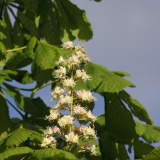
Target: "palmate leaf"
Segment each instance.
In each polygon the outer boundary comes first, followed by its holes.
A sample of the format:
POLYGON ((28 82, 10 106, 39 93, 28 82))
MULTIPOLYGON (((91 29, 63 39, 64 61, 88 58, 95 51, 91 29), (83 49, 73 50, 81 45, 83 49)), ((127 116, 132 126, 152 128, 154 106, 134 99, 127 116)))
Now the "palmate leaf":
POLYGON ((33 133, 33 131, 26 129, 25 129, 21 127, 19 128, 12 133, 10 135, 7 139, 6 142, 6 146, 18 146, 22 143, 26 141, 33 133))
POLYGON ((35 22, 31 19, 28 17, 23 13, 19 10, 18 9, 17 18, 21 23, 22 23, 24 28, 26 29, 24 30, 27 30, 30 35, 31 33, 31 35, 36 37, 39 38, 39 34, 37 29, 36 26, 35 22))
POLYGON ((60 39, 59 30, 60 27, 58 26, 57 21, 56 13, 54 4, 52 1, 41 1, 41 3, 40 3, 38 8, 38 12, 40 16, 38 18, 37 16, 37 20, 39 18, 38 24, 38 28, 42 38, 44 40, 51 44, 58 45, 60 45, 62 43, 60 39))
POLYGON ((52 148, 47 148, 45 149, 37 150, 33 153, 33 157, 35 157, 35 158, 40 160, 41 159, 45 159, 50 158, 58 160, 78 160, 78 158, 74 156, 74 155, 69 152, 63 151, 65 150, 60 150, 52 148))
POLYGON ((136 158, 141 158, 145 155, 149 154, 154 148, 154 147, 147 143, 144 143, 144 142, 140 140, 136 140, 135 142, 134 140, 133 147, 134 145, 134 150, 136 158))
POLYGON ((136 133, 140 136, 142 136, 145 132, 146 128, 145 125, 142 124, 136 121, 135 120, 136 128, 135 126, 136 133))
POLYGON ((100 93, 107 92, 117 92, 121 91, 126 87, 134 87, 134 85, 132 83, 121 77, 116 75, 113 73, 109 71, 104 67, 93 63, 91 62, 89 62, 84 68, 87 73, 88 74, 92 76, 92 80, 87 82, 89 87, 96 92, 100 93))
POLYGON ((145 129, 146 127, 144 134, 142 136, 146 141, 150 143, 155 142, 160 142, 160 129, 158 127, 151 125, 145 125, 145 129))
POLYGON ((0 92, 0 137, 2 133, 6 131, 9 132, 7 131, 12 131, 10 130, 14 127, 13 126, 10 119, 9 114, 8 107, 6 101, 3 96, 1 89, 0 92))
POLYGON ((19 156, 17 157, 17 160, 20 155, 23 155, 30 154, 34 151, 28 147, 19 147, 17 148, 13 148, 9 149, 2 153, 0 153, 0 160, 10 159, 8 158, 10 157, 15 156, 19 156))
POLYGON ((13 44, 12 33, 12 24, 9 17, 10 17, 8 12, 6 8, 4 10, 4 20, 6 24, 6 27, 2 30, 4 35, 8 38, 7 39, 3 39, 2 41, 7 49, 9 49, 13 48, 13 44))
POLYGON ((6 89, 3 89, 7 94, 13 98, 14 98, 15 101, 18 107, 25 112, 29 113, 30 114, 35 117, 44 117, 47 113, 48 115, 48 108, 45 104, 41 98, 38 98, 40 97, 31 100, 30 98, 26 97, 25 97, 18 92, 19 91, 14 91, 14 89, 5 84, 9 89, 10 90, 6 89), (38 113, 37 111, 38 109, 38 113))
POLYGON ((123 90, 123 91, 118 93, 118 94, 123 101, 127 104, 131 111, 134 115, 135 116, 140 119, 140 120, 145 122, 149 124, 152 124, 152 121, 148 114, 146 109, 135 99, 132 98, 128 93, 123 90))
POLYGON ((153 151, 152 149, 152 152, 142 158, 142 160, 159 160, 160 158, 160 147, 157 148, 156 147, 153 151))
POLYGON ((59 58, 61 56, 65 57, 63 58, 69 57, 72 53, 72 52, 68 50, 64 50, 60 48, 50 45, 46 43, 39 42, 38 46, 36 50, 36 54, 35 61, 36 64, 41 70, 52 69, 54 68, 56 64, 55 63, 59 58))
POLYGON ((8 70, 0 70, 0 84, 1 84, 5 81, 3 80, 7 80, 11 81, 12 80, 11 76, 12 78, 12 74, 14 76, 18 74, 16 71, 8 70))
POLYGON ((102 159, 108 160, 109 159, 119 159, 117 158, 122 159, 129 159, 129 157, 126 150, 124 145, 119 143, 116 143, 112 137, 111 137, 107 131, 106 131, 102 133, 100 137, 100 146, 102 154, 102 159))
POLYGON ((97 132, 99 137, 106 129, 107 129, 105 123, 105 115, 100 115, 102 116, 98 116, 96 121, 95 122, 95 129, 97 132))
POLYGON ((107 129, 109 133, 112 137, 118 141, 127 143, 131 142, 134 138, 136 138, 135 123, 133 119, 132 115, 129 110, 127 110, 118 97, 116 93, 112 94, 113 93, 107 94, 108 93, 104 94, 106 111, 106 123, 107 129))
POLYGON ((68 0, 65 1, 61 0, 55 0, 55 4, 56 12, 58 23, 60 30, 60 37, 62 41, 74 40, 75 38, 79 40, 86 40, 84 41, 91 39, 93 34, 90 23, 89 22, 86 17, 85 12, 84 10, 81 10, 75 5, 68 0))

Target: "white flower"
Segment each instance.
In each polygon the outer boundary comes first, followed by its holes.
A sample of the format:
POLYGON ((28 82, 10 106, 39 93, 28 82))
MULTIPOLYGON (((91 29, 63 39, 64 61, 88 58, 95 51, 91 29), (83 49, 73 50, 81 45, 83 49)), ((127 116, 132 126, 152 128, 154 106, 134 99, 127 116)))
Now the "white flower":
POLYGON ((88 111, 87 113, 87 117, 90 121, 95 122, 95 121, 97 118, 97 117, 93 115, 91 111, 88 111))
POLYGON ((47 127, 47 128, 43 133, 44 136, 48 135, 52 135, 53 133, 53 131, 51 127, 47 127))
POLYGON ((88 62, 89 60, 88 56, 81 51, 77 51, 76 54, 77 54, 80 61, 84 63, 88 62))
POLYGON ((74 132, 70 132, 70 133, 67 134, 69 135, 65 135, 66 141, 66 142, 77 143, 78 143, 79 139, 78 135, 75 135, 74 132))
POLYGON ((54 100, 55 98, 55 101, 58 97, 59 96, 63 94, 65 92, 64 89, 61 88, 57 86, 51 93, 51 94, 54 100))
POLYGON ((74 55, 68 59, 68 68, 70 68, 70 69, 75 66, 79 66, 80 62, 79 58, 77 57, 79 56, 74 55))
POLYGON ((58 65, 62 65, 62 66, 66 64, 66 61, 61 55, 59 59, 56 63, 58 65))
POLYGON ((61 96, 59 102, 61 105, 70 104, 72 102, 73 98, 70 96, 66 95, 65 97, 61 96))
POLYGON ((80 91, 76 91, 76 93, 79 99, 81 99, 83 101, 91 102, 97 99, 92 95, 93 94, 89 91, 85 90, 78 90, 80 91))
POLYGON ((76 47, 75 45, 75 51, 78 51, 85 52, 84 46, 77 45, 76 47))
POLYGON ((76 71, 76 77, 80 79, 82 82, 86 82, 87 80, 91 80, 91 76, 87 75, 85 71, 83 70, 79 70, 81 69, 77 70, 76 71))
POLYGON ((66 49, 72 49, 73 48, 73 44, 72 41, 66 41, 68 42, 64 42, 62 45, 63 48, 66 49))
POLYGON ((55 126, 53 128, 52 126, 53 133, 56 135, 60 135, 61 133, 60 129, 58 128, 60 127, 55 126))
POLYGON ((51 145, 53 147, 57 146, 56 145, 56 140, 52 137, 47 137, 49 138, 44 138, 42 142, 41 147, 45 147, 49 145, 51 145))
POLYGON ((96 134, 94 129, 90 127, 83 126, 82 125, 79 129, 81 133, 84 137, 84 138, 88 139, 89 138, 96 138, 96 134))
POLYGON ((91 144, 88 144, 85 146, 86 150, 87 150, 91 152, 91 155, 97 155, 97 150, 96 146, 91 144))
POLYGON ((58 120, 58 123, 60 127, 64 127, 68 125, 72 125, 73 123, 73 117, 69 116, 71 115, 66 116, 68 115, 64 115, 63 117, 58 120))
POLYGON ((55 75, 56 78, 64 78, 66 74, 66 68, 61 66, 60 67, 60 68, 56 70, 55 71, 56 74, 55 75))
POLYGON ((81 105, 76 105, 75 107, 74 105, 73 112, 78 115, 83 115, 87 114, 87 112, 84 107, 79 106, 81 105))
POLYGON ((72 79, 74 78, 67 78, 69 79, 65 79, 62 81, 63 87, 68 88, 73 88, 76 84, 76 82, 72 79))
POLYGON ((45 119, 48 119, 50 121, 57 119, 60 115, 60 110, 50 110, 50 115, 48 117, 47 115, 45 119))

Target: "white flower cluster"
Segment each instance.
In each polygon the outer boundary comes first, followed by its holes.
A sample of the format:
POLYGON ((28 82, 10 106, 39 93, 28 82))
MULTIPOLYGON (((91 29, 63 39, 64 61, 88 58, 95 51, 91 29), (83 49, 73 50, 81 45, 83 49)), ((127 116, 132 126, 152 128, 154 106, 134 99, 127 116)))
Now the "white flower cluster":
POLYGON ((56 104, 50 109, 50 114, 44 118, 50 122, 54 122, 55 125, 51 127, 47 127, 43 134, 44 138, 42 142, 41 147, 51 147, 55 148, 59 145, 57 142, 57 138, 65 142, 66 146, 63 147, 70 152, 75 144, 79 148, 79 152, 89 152, 93 155, 97 155, 97 150, 95 145, 86 142, 89 140, 97 138, 96 133, 94 129, 94 123, 97 117, 93 115, 91 111, 86 106, 82 106, 82 102, 85 102, 85 104, 95 101, 96 99, 89 90, 81 89, 83 90, 77 90, 76 87, 77 82, 80 81, 85 84, 89 80, 91 80, 91 76, 86 73, 83 68, 84 66, 89 60, 85 52, 84 47, 79 46, 73 47, 73 43, 69 41, 63 44, 63 49, 68 49, 73 51, 73 55, 67 59, 63 59, 62 55, 56 63, 57 67, 54 77, 59 79, 57 85, 51 92, 52 100, 56 100, 56 104), (84 120, 86 125, 80 125, 76 126, 74 122, 79 122, 84 120), (67 111, 68 115, 64 115, 67 111), (83 143, 80 142, 83 141, 83 143))

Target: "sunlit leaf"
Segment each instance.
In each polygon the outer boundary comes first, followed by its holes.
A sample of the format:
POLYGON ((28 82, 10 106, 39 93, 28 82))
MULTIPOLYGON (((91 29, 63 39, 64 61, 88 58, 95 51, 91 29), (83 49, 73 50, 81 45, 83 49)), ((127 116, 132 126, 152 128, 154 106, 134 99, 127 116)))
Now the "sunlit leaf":
POLYGON ((160 147, 156 148, 149 154, 143 157, 142 160, 159 160, 160 158, 160 147))
POLYGON ((60 37, 62 41, 74 40, 74 37, 79 40, 86 40, 84 41, 91 39, 93 34, 90 23, 89 22, 86 17, 85 11, 83 10, 81 10, 75 5, 68 0, 62 1, 64 0, 56 0, 55 2, 56 10, 57 8, 56 13, 58 18, 58 22, 60 29, 60 37))
POLYGON ((33 153, 33 157, 34 157, 38 159, 44 159, 51 158, 59 160, 77 160, 77 156, 76 158, 72 153, 61 150, 56 149, 52 148, 47 148, 45 149, 37 150, 33 153))
POLYGON ((159 128, 155 127, 157 126, 149 125, 145 125, 146 129, 142 137, 148 142, 150 143, 155 142, 160 142, 160 132, 159 128))
POLYGON ((16 148, 13 148, 9 149, 2 153, 0 153, 0 160, 8 159, 9 157, 13 156, 17 156, 29 154, 33 152, 33 150, 28 147, 20 147, 16 148))
POLYGON ((118 92, 122 90, 126 87, 134 87, 134 85, 130 82, 123 78, 118 76, 113 73, 109 71, 104 67, 93 63, 91 62, 89 62, 85 67, 86 73, 92 76, 92 80, 88 82, 89 87, 97 92, 101 93, 106 92, 118 92))
POLYGON ((25 129, 21 127, 22 128, 19 128, 12 133, 9 137, 10 138, 7 138, 6 142, 6 146, 18 146, 22 143, 26 141, 31 135, 32 133, 33 135, 33 131, 25 129))
POLYGON ((140 136, 142 136, 144 133, 146 129, 145 125, 142 124, 136 121, 135 120, 136 128, 135 126, 136 133, 140 136))

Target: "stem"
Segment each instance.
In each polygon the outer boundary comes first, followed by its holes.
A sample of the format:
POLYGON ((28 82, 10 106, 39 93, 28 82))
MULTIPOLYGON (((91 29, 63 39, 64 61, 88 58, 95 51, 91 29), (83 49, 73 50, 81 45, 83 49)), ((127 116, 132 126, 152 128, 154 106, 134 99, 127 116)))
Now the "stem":
POLYGON ((4 96, 2 92, 0 92, 0 94, 5 100, 7 102, 20 114, 23 119, 24 117, 24 116, 12 103, 4 96))
POLYGON ((37 91, 50 85, 58 81, 59 80, 55 80, 51 82, 46 84, 41 87, 38 87, 33 90, 31 94, 30 99, 33 99, 34 96, 37 91))
MULTIPOLYGON (((5 52, 12 52, 12 51, 22 50, 25 49, 28 46, 20 47, 20 48, 10 49, 10 50, 7 50, 5 52)), ((4 51, 3 52, 4 52, 4 51)))

